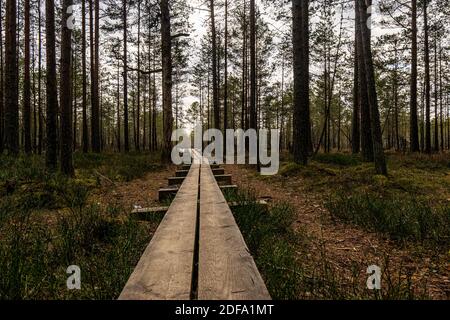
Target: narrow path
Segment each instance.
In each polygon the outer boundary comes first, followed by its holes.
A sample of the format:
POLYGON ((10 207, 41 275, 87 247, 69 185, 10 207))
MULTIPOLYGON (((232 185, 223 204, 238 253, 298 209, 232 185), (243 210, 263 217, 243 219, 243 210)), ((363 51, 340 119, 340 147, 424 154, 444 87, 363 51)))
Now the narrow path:
MULTIPOLYGON (((297 211, 298 217, 296 228, 304 229, 313 242, 313 248, 318 250, 323 244, 328 258, 339 273, 349 279, 353 276, 351 271, 355 264, 361 267, 361 274, 365 277, 365 268, 373 264, 383 266, 387 254, 390 258, 391 271, 397 271, 403 268, 414 275, 413 279, 419 283, 426 285, 429 295, 434 299, 450 299, 450 253, 434 252, 429 249, 422 249, 412 244, 402 247, 391 240, 381 235, 367 232, 357 227, 342 223, 332 221, 330 215, 323 205, 323 195, 317 195, 305 189, 300 177, 287 179, 281 178, 264 178, 257 176, 253 169, 235 165, 226 167, 227 172, 233 175, 234 181, 241 190, 253 190, 258 197, 272 199, 273 202, 287 202, 297 211)), ((311 252, 311 257, 321 258, 315 252, 311 252)))

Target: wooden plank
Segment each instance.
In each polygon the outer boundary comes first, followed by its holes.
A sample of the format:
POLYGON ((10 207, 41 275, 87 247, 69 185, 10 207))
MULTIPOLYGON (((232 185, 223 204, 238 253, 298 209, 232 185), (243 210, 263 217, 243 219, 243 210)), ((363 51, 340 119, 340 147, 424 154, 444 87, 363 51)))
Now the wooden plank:
POLYGON ((212 169, 214 175, 224 175, 225 173, 225 169, 223 168, 218 168, 216 169, 212 169))
POLYGON ((144 208, 134 209, 131 213, 132 215, 151 214, 164 214, 168 211, 170 207, 153 207, 151 208, 144 208))
POLYGON ((168 178, 168 183, 170 186, 181 185, 182 185, 185 179, 185 177, 172 177, 168 178))
POLYGON ((204 163, 201 170, 200 199, 200 220, 199 239, 198 300, 269 300, 270 296, 267 289, 237 225, 230 209, 216 181, 209 164, 204 163))
POLYGON ((159 190, 159 201, 162 202, 166 200, 171 199, 178 193, 179 188, 177 187, 173 187, 169 188, 163 188, 159 190))
MULTIPOLYGON (((130 213, 137 218, 141 217, 145 217, 146 215, 159 214, 164 214, 168 211, 170 207, 166 206, 160 206, 162 207, 157 207, 143 208, 135 209, 130 213)), ((265 208, 269 207, 267 201, 263 200, 258 200, 255 202, 229 202, 228 204, 231 209, 240 207, 255 206, 260 206, 265 208)))
POLYGON ((228 185, 231 185, 232 181, 232 175, 215 175, 215 178, 217 182, 224 183, 228 185))
POLYGON ((190 300, 191 290, 195 244, 197 215, 198 187, 200 165, 193 165, 187 177, 147 248, 144 253, 120 296, 118 300, 190 300))
POLYGON ((189 172, 189 170, 180 170, 176 171, 176 177, 184 177, 182 178, 186 177, 189 172))

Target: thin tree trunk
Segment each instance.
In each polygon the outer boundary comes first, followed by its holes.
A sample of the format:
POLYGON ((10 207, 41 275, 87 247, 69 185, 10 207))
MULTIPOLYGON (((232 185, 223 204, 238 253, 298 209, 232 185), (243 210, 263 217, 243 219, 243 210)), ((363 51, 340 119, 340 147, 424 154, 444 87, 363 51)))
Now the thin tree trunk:
POLYGON ((306 165, 307 164, 311 143, 311 130, 310 117, 309 94, 309 0, 293 0, 293 52, 294 82, 294 95, 293 93, 294 109, 293 117, 294 143, 293 148, 295 162, 306 165))
POLYGON ((360 110, 360 106, 361 102, 359 94, 360 89, 359 88, 360 85, 359 80, 359 74, 357 49, 357 43, 359 35, 356 31, 359 27, 357 26, 359 22, 355 18, 355 26, 356 24, 355 33, 355 44, 354 48, 355 52, 354 57, 354 77, 353 100, 353 104, 352 127, 352 154, 359 154, 361 150, 360 118, 361 117, 360 110))
POLYGON ((77 136, 78 128, 78 120, 77 99, 77 61, 76 56, 77 52, 75 45, 76 45, 74 40, 73 44, 72 57, 72 94, 71 94, 73 102, 73 151, 76 151, 78 147, 78 141, 77 136))
POLYGON ((87 119, 87 82, 86 49, 87 49, 86 42, 86 0, 82 0, 82 45, 81 49, 82 59, 82 143, 83 153, 87 153, 89 150, 89 137, 87 119))
POLYGON ((129 139, 128 106, 128 51, 127 53, 128 48, 127 44, 128 40, 128 36, 127 31, 128 31, 127 20, 127 0, 123 0, 123 31, 123 70, 123 92, 124 98, 123 96, 124 102, 124 148, 125 152, 129 152, 129 139))
POLYGON ((2 1, 0 1, 0 154, 2 154, 4 150, 4 88, 4 67, 3 44, 3 10, 2 1))
POLYGON ((118 152, 121 152, 121 126, 120 107, 120 61, 118 61, 117 80, 117 144, 118 152))
POLYGON ((424 42, 425 60, 425 107, 426 111, 425 120, 425 153, 431 154, 432 150, 431 141, 431 100, 430 67, 429 42, 429 38, 428 17, 427 8, 428 4, 427 1, 423 1, 424 24, 425 44, 424 42))
POLYGON ((38 120, 39 124, 38 139, 38 154, 40 155, 42 154, 43 144, 44 126, 43 122, 42 101, 42 19, 41 6, 41 2, 42 1, 38 0, 38 15, 39 33, 38 37, 39 37, 38 60, 38 120))
MULTIPOLYGON (((141 104, 140 106, 141 98, 140 100, 141 88, 141 73, 137 71, 137 95, 136 99, 137 99, 136 122, 136 151, 140 151, 140 110, 141 104)), ((138 33, 137 37, 138 47, 137 57, 138 61, 137 61, 139 71, 141 68, 141 4, 139 0, 137 4, 138 8, 138 33)), ((145 114, 144 112, 144 116, 145 118, 145 114)))
POLYGON ((31 87, 30 64, 30 0, 25 0, 24 3, 24 65, 23 102, 23 119, 24 141, 24 150, 26 154, 30 154, 32 150, 31 141, 31 87))
MULTIPOLYGON (((224 128, 223 128, 225 133, 228 128, 228 0, 225 0, 225 38, 224 53, 225 57, 224 58, 225 62, 224 79, 224 128)), ((226 146, 226 144, 223 145, 226 146)))
POLYGON ((54 0, 46 0, 46 66, 47 68, 46 73, 47 77, 46 90, 47 103, 46 110, 46 132, 47 130, 46 139, 47 143, 46 150, 46 165, 48 169, 55 170, 57 166, 57 116, 58 110, 57 93, 56 70, 56 50, 55 46, 56 42, 55 29, 55 15, 54 0))
POLYGON ((435 33, 434 44, 434 100, 435 108, 434 131, 434 150, 437 154, 438 153, 440 148, 439 145, 439 124, 438 119, 439 115, 438 110, 439 102, 439 98, 438 75, 438 50, 437 39, 438 35, 436 31, 435 33))
POLYGON ((164 119, 163 130, 164 132, 163 137, 164 145, 162 155, 162 161, 169 162, 171 158, 171 154, 172 144, 171 139, 173 127, 172 100, 172 70, 171 33, 171 27, 169 5, 168 0, 161 0, 161 36, 162 58, 162 67, 163 71, 162 80, 163 102, 163 109, 164 119))
POLYGON ((212 52, 212 69, 213 101, 214 119, 214 123, 215 129, 220 129, 220 117, 219 96, 218 81, 217 76, 218 72, 217 53, 217 44, 215 15, 215 11, 214 0, 210 0, 210 10, 211 30, 212 52))
POLYGON ((61 172, 69 176, 73 176, 74 172, 72 156, 73 151, 72 132, 72 104, 71 93, 72 81, 71 66, 72 46, 72 31, 70 26, 68 25, 70 17, 72 14, 69 9, 72 5, 72 0, 63 0, 61 26, 61 50, 60 73, 60 94, 61 116, 61 143, 60 148, 61 172))
POLYGON ((16 29, 17 25, 16 16, 16 0, 7 0, 6 4, 5 31, 5 81, 4 85, 5 95, 4 134, 5 144, 5 148, 9 154, 17 154, 19 151, 19 121, 18 98, 18 63, 17 44, 16 29))
POLYGON ((90 13, 91 57, 91 138, 92 152, 99 153, 101 149, 100 134, 100 121, 99 117, 100 113, 99 106, 99 0, 90 0, 90 13), (95 16, 95 23, 94 20, 94 14, 95 16))
POLYGON ((443 78, 442 59, 443 61, 442 52, 442 48, 440 44, 439 63, 439 83, 440 91, 439 95, 440 105, 440 133, 441 151, 443 152, 445 148, 444 130, 443 117, 443 78))
POLYGON ((411 14, 412 18, 411 22, 412 42, 412 46, 411 55, 412 59, 411 74, 410 99, 410 134, 411 144, 410 148, 411 152, 420 152, 419 137, 418 121, 417 100, 417 92, 418 70, 418 52, 417 35, 418 31, 417 24, 417 0, 411 0, 411 14))

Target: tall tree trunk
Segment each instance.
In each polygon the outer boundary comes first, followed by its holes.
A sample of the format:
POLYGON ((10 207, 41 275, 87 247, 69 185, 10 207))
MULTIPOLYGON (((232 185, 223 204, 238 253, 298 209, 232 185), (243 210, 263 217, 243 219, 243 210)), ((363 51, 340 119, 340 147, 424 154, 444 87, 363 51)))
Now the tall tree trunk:
POLYGON ((98 0, 90 0, 90 32, 91 64, 91 141, 92 151, 97 153, 101 151, 100 141, 99 100, 99 83, 98 79, 99 75, 99 20, 99 5, 98 0), (94 20, 94 14, 95 16, 95 23, 94 20))
MULTIPOLYGON (((137 99, 136 122, 136 145, 135 147, 137 151, 140 151, 140 113, 141 101, 140 97, 141 91, 141 74, 138 70, 137 75, 137 95, 136 99, 137 99)), ((139 71, 141 68, 141 4, 139 0, 137 4, 138 8, 138 33, 137 37, 138 47, 137 57, 138 61, 137 62, 139 71)), ((145 116, 145 111, 144 113, 144 118, 145 116)))
POLYGON ((6 4, 5 31, 5 88, 4 86, 5 94, 4 136, 5 142, 5 148, 9 154, 17 154, 19 151, 19 121, 18 98, 18 80, 17 45, 16 28, 17 24, 16 19, 16 0, 7 0, 6 4))
MULTIPOLYGON (((224 53, 225 57, 224 58, 225 62, 224 79, 224 122, 224 131, 225 133, 228 128, 228 35, 228 0, 225 0, 225 36, 224 53)), ((226 144, 223 145, 226 146, 226 144)))
POLYGON ((72 83, 71 64, 72 50, 71 46, 72 42, 72 26, 69 25, 70 18, 72 14, 71 8, 72 4, 72 0, 63 0, 62 8, 61 31, 61 50, 60 73, 60 95, 61 117, 61 142, 60 146, 61 172, 69 176, 73 176, 74 172, 72 156, 73 151, 72 132, 72 106, 71 91, 72 83))
POLYGON ((395 132, 395 136, 396 150, 400 152, 400 135, 399 120, 398 93, 398 60, 397 41, 395 41, 394 44, 394 52, 395 52, 394 56, 395 56, 394 60, 395 60, 394 64, 393 85, 394 107, 394 118, 395 132))
POLYGON ((76 59, 77 52, 76 45, 75 41, 73 41, 72 60, 72 93, 71 93, 73 104, 73 151, 76 151, 78 147, 78 141, 77 137, 78 127, 78 123, 77 92, 77 57, 76 59))
POLYGON ((120 61, 118 61, 117 81, 117 148, 120 153, 121 151, 121 126, 120 107, 120 61))
POLYGON ((53 0, 46 0, 46 70, 47 77, 46 82, 46 95, 47 99, 46 114, 46 132, 47 130, 46 139, 47 143, 46 148, 46 165, 48 169, 55 170, 57 166, 57 116, 58 110, 57 93, 56 70, 56 51, 55 44, 56 46, 55 25, 55 9, 53 0))
POLYGON ((358 9, 358 3, 361 1, 355 0, 355 8, 356 10, 355 15, 358 22, 356 31, 357 39, 357 47, 358 73, 359 93, 358 93, 360 105, 361 123, 361 143, 362 155, 364 160, 370 162, 374 160, 372 134, 371 129, 370 106, 369 108, 368 92, 366 70, 364 63, 363 50, 363 46, 362 42, 363 40, 360 20, 367 21, 367 12, 360 12, 358 9))
POLYGON ((161 36, 162 58, 162 65, 163 73, 162 77, 163 105, 164 120, 163 129, 163 140, 164 145, 162 155, 162 161, 169 162, 171 158, 171 154, 172 144, 171 139, 173 127, 172 100, 172 63, 171 40, 171 27, 169 5, 168 0, 161 0, 160 4, 161 6, 161 36))
POLYGON ((81 12, 82 18, 82 45, 81 49, 82 59, 82 143, 83 153, 87 153, 89 150, 89 137, 87 119, 87 71, 86 52, 87 48, 86 41, 86 0, 82 0, 82 14, 81 12))
POLYGON ((31 87, 30 64, 30 0, 24 0, 24 34, 25 32, 24 41, 24 63, 23 104, 23 119, 24 141, 24 149, 25 153, 30 154, 32 150, 31 141, 31 87))
POLYGON ((3 45, 3 10, 2 1, 0 1, 0 154, 2 154, 4 150, 4 66, 3 45))
POLYGON ((38 135, 38 154, 41 155, 42 153, 43 146, 44 126, 43 122, 42 101, 42 19, 41 6, 41 2, 42 1, 38 0, 38 22, 39 26, 38 35, 39 40, 38 53, 38 124, 39 128, 38 135))
POLYGON ((294 111, 293 127, 294 133, 294 143, 293 147, 295 163, 307 165, 311 142, 311 133, 309 95, 309 4, 309 0, 292 0, 293 8, 293 56, 294 78, 294 91, 293 95, 294 111))
POLYGON ((128 48, 127 44, 128 40, 128 36, 127 31, 128 33, 127 16, 127 0, 123 0, 122 5, 123 3, 123 18, 122 16, 123 22, 123 69, 124 67, 123 74, 123 81, 124 117, 124 148, 125 152, 129 152, 129 135, 128 102, 128 51, 127 53, 128 48))
POLYGON ((352 128, 352 154, 359 154, 361 149, 360 119, 361 119, 360 109, 361 101, 359 95, 359 85, 360 87, 359 78, 358 58, 357 51, 358 53, 357 43, 359 35, 356 31, 359 27, 358 26, 359 21, 355 19, 355 44, 354 48, 355 52, 354 57, 354 72, 353 103, 352 128))
MULTIPOLYGON (((245 109, 246 111, 247 97, 246 85, 247 79, 247 58, 246 60, 247 54, 247 32, 246 9, 246 0, 244 0, 243 19, 243 34, 242 67, 242 94, 241 101, 242 99, 241 120, 241 129, 247 129, 245 124, 246 122, 246 114, 245 109)), ((208 92, 209 95, 209 89, 208 92)), ((209 103, 209 97, 208 100, 209 103)), ((209 77, 208 80, 209 82, 209 77)))
POLYGON ((440 131, 441 151, 443 152, 445 148, 444 130, 443 117, 443 70, 442 63, 443 59, 442 52, 442 47, 440 44, 439 61, 439 77, 440 97, 439 96, 440 104, 440 131))
POLYGON ((418 119, 417 94, 418 70, 418 52, 417 35, 418 31, 417 22, 417 0, 411 0, 411 14, 412 18, 411 23, 412 41, 411 60, 412 58, 411 73, 410 96, 410 136, 411 144, 410 148, 411 152, 420 152, 419 137, 418 119))
POLYGON ((257 130, 257 113, 256 108, 257 96, 256 98, 257 92, 256 65, 256 17, 255 0, 250 0, 250 65, 251 63, 250 70, 250 128, 257 130))
POLYGON ((437 39, 438 35, 436 31, 435 33, 434 44, 434 99, 435 109, 434 130, 434 150, 437 154, 439 151, 439 134, 438 113, 439 97, 438 76, 438 50, 437 39))
POLYGON ((211 30, 212 52, 212 71, 213 93, 213 99, 214 121, 214 125, 215 129, 220 129, 220 117, 219 96, 218 79, 218 74, 217 39, 216 32, 215 11, 214 0, 210 0, 210 10, 211 30))
MULTIPOLYGON (((367 23, 369 19, 365 19, 367 11, 367 6, 362 0, 359 4, 360 20, 362 39, 362 50, 367 83, 367 87, 370 110, 371 126, 373 145, 373 149, 376 173, 384 175, 387 175, 387 168, 383 145, 379 111, 377 94, 376 90, 375 75, 372 55, 370 33, 367 23)), ((371 0, 369 0, 367 5, 371 5, 371 0)))
POLYGON ((423 1, 424 25, 424 33, 425 39, 424 48, 425 56, 424 60, 425 66, 425 110, 426 113, 425 118, 425 153, 431 154, 432 150, 431 141, 431 100, 430 67, 429 40, 429 36, 428 17, 427 8, 428 4, 427 1, 423 1))

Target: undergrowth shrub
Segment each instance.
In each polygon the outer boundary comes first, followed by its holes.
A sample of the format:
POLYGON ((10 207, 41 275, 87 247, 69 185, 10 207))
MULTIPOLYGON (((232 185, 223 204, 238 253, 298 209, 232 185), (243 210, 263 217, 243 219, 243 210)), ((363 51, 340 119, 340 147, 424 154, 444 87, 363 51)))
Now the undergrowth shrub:
POLYGON ((302 226, 293 228, 297 218, 295 210, 289 205, 281 203, 272 205, 268 207, 258 203, 251 192, 236 194, 232 200, 241 204, 233 209, 234 215, 246 242, 264 279, 268 289, 273 299, 397 299, 422 299, 427 297, 425 289, 417 287, 408 271, 401 267, 395 270, 389 266, 390 257, 386 256, 382 271, 383 287, 381 291, 374 292, 366 289, 366 270, 368 265, 360 261, 353 261, 350 277, 348 273, 336 268, 327 253, 326 247, 322 240, 309 235, 302 226))
POLYGON ((416 241, 423 242, 427 241, 436 244, 450 244, 450 207, 446 206, 439 208, 432 208, 429 204, 419 200, 407 197, 380 197, 369 193, 357 192, 349 196, 343 193, 333 196, 326 202, 326 206, 333 218, 350 222, 363 227, 371 231, 375 231, 387 234, 395 239, 416 241))

